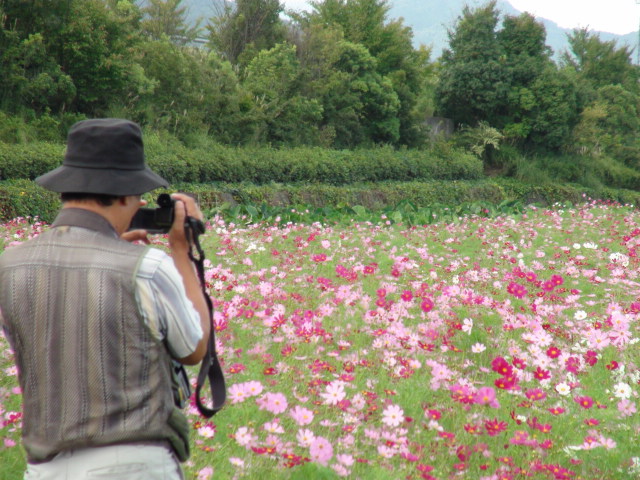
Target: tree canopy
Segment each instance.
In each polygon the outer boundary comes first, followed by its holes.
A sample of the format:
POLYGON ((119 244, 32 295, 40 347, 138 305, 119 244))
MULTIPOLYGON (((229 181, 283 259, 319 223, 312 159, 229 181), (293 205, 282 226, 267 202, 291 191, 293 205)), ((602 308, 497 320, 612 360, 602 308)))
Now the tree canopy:
POLYGON ((91 116, 123 115, 187 141, 196 133, 210 136, 214 141, 238 145, 268 144, 276 146, 315 145, 334 148, 353 148, 376 145, 419 147, 429 142, 424 121, 434 114, 452 119, 464 138, 483 146, 484 158, 502 142, 524 152, 570 152, 594 156, 611 155, 633 166, 639 166, 639 69, 633 62, 631 49, 603 40, 585 28, 573 31, 569 37, 569 48, 556 63, 546 42, 545 26, 529 14, 503 16, 493 0, 476 8, 466 7, 449 31, 449 46, 439 59, 431 59, 428 46, 413 46, 413 31, 400 19, 389 18, 390 0, 313 0, 309 12, 288 12, 281 0, 222 0, 216 15, 194 23, 187 21, 187 3, 182 0, 0 0, 0 111, 32 122, 44 117, 63 126, 73 119, 91 116))

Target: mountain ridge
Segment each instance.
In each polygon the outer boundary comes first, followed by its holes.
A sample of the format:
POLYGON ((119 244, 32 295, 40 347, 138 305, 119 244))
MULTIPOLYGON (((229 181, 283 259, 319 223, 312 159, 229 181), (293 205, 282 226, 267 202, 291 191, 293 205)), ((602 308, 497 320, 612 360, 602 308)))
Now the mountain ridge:
MULTIPOLYGON (((465 5, 475 8, 486 4, 487 0, 391 0, 388 20, 402 18, 405 25, 412 28, 415 47, 423 45, 432 47, 432 59, 438 58, 444 49, 448 47, 448 30, 454 27, 456 19, 460 16, 465 5)), ((545 26, 547 34, 546 44, 551 47, 556 61, 563 50, 568 49, 567 35, 571 33, 572 29, 562 28, 554 21, 540 17, 535 18, 545 26)), ((224 0, 183 0, 183 5, 188 8, 187 16, 190 22, 194 22, 199 18, 204 19, 203 26, 207 19, 215 15, 224 0)), ((636 50, 638 43, 638 32, 621 35, 593 30, 604 41, 616 40, 618 47, 627 46, 636 50)), ((507 15, 518 15, 523 12, 516 9, 506 0, 497 0, 497 7, 503 17, 507 15)))

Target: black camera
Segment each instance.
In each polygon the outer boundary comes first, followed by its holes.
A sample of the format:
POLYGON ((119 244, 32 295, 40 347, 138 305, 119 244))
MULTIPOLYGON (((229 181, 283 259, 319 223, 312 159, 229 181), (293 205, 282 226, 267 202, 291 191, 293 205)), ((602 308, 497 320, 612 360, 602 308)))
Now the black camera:
MULTIPOLYGON (((142 229, 146 230, 150 233, 168 233, 172 226, 174 220, 175 202, 170 195, 165 193, 158 196, 157 200, 158 208, 140 208, 134 216, 128 230, 142 229)), ((185 219, 185 230, 190 229, 193 235, 199 235, 205 233, 205 227, 203 222, 187 215, 185 219)))
POLYGON ((174 210, 175 202, 169 194, 164 193, 159 195, 157 199, 158 208, 140 208, 134 216, 130 225, 129 230, 140 229, 146 230, 150 233, 168 233, 173 223, 174 217, 174 210))

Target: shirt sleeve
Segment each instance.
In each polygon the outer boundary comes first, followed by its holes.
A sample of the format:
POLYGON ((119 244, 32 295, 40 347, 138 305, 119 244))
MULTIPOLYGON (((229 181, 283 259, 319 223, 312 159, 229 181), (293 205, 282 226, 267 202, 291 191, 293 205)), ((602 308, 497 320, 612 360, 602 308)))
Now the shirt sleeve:
POLYGON ((155 338, 165 342, 171 355, 176 358, 185 358, 195 351, 197 345, 203 335, 199 316, 192 303, 187 297, 182 278, 176 268, 170 256, 158 249, 149 249, 142 260, 136 279, 136 297, 141 314, 155 338))

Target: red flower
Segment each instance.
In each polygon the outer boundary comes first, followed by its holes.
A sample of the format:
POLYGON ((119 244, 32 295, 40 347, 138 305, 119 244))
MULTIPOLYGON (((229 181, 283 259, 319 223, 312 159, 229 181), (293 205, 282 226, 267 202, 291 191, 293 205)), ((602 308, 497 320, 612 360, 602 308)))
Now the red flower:
POLYGON ((485 428, 489 436, 494 436, 507 429, 507 423, 502 421, 498 421, 496 418, 492 420, 487 420, 485 423, 485 428))
POLYGON ((506 390, 510 390, 516 387, 517 383, 517 379, 515 376, 511 375, 512 376, 504 376, 494 382, 495 386, 498 388, 506 390))
POLYGON ((517 368, 522 370, 526 368, 526 362, 520 358, 514 357, 512 364, 517 368))
POLYGON ((550 374, 548 370, 545 370, 540 367, 537 367, 535 372, 534 373, 534 377, 539 380, 543 380, 548 379, 550 378, 550 374))
POLYGON ((554 359, 560 356, 561 352, 557 347, 553 346, 549 348, 546 353, 549 357, 554 359))
POLYGON ((510 364, 502 357, 498 356, 493 359, 491 364, 492 366, 492 370, 497 373, 504 376, 508 376, 513 374, 513 370, 510 364))
POLYGON ((434 420, 438 420, 440 419, 442 414, 441 413, 439 410, 432 409, 428 409, 426 413, 428 417, 434 420))
POLYGON ((597 362, 598 361, 597 354, 596 352, 589 350, 584 354, 585 362, 590 366, 594 366, 597 362))
POLYGON ((411 301, 413 297, 413 295, 412 291, 408 290, 404 290, 401 296, 401 297, 403 301, 411 301))
POLYGON ((431 311, 433 309, 434 305, 433 301, 429 298, 425 298, 422 302, 421 304, 421 308, 423 312, 427 313, 431 311))
POLYGON ((519 284, 515 282, 510 282, 508 286, 507 287, 507 292, 513 295, 518 298, 523 298, 528 292, 526 288, 522 285, 519 284))
POLYGON ((594 403, 593 399, 591 397, 587 396, 580 396, 582 397, 576 396, 578 397, 574 397, 574 401, 575 401, 582 407, 586 409, 588 409, 592 407, 594 403))
POLYGON ((618 362, 614 360, 612 360, 608 365, 607 363, 606 368, 609 370, 616 370, 619 366, 618 362))
POLYGON ((534 388, 536 389, 531 389, 529 390, 525 393, 526 397, 530 400, 542 400, 546 398, 546 393, 542 390, 538 388, 534 388))

